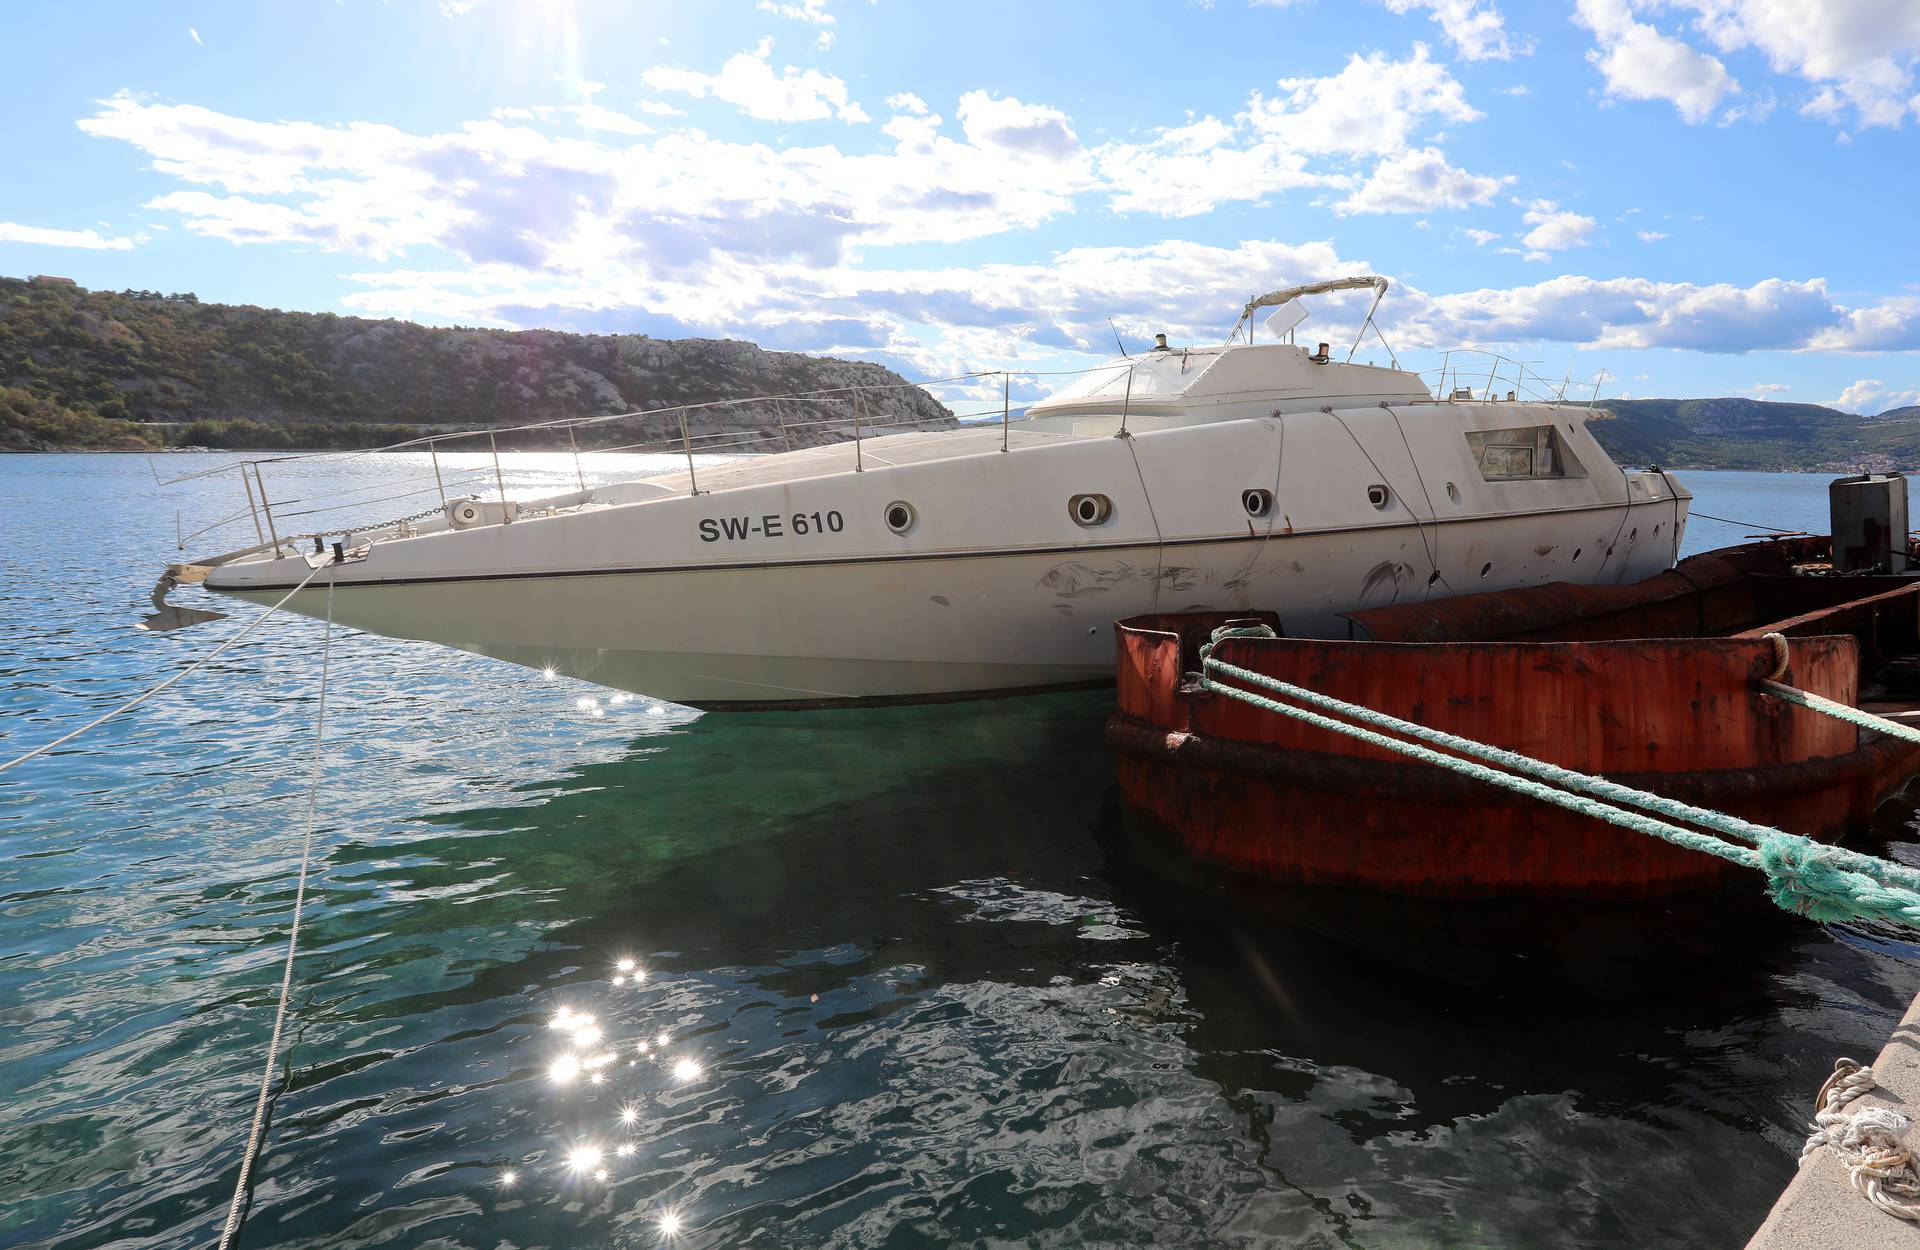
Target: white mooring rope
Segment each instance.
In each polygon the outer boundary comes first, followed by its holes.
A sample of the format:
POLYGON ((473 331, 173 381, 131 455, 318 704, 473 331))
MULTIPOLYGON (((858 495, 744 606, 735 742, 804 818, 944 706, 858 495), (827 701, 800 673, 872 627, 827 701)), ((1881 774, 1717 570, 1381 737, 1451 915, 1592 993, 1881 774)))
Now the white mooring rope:
POLYGON ((233 1196, 219 1243, 219 1250, 230 1250, 243 1224, 243 1210, 253 1165, 260 1149, 270 1090, 284 1029, 311 862, 329 688, 333 583, 328 583, 320 681, 310 774, 305 806, 303 850, 289 932, 277 1007, 251 1126, 233 1196))
POLYGON ((1825 1146, 1831 1149, 1848 1172, 1851 1185, 1878 1209, 1897 1218, 1920 1222, 1920 1168, 1903 1138, 1911 1123, 1907 1116, 1887 1107, 1873 1107, 1850 1113, 1842 1109, 1878 1087, 1872 1071, 1853 1060, 1842 1057, 1819 1094, 1814 1127, 1801 1153, 1802 1162, 1825 1146))
POLYGON ((50 751, 86 733, 109 720, 130 710, 195 672, 251 634, 282 608, 297 593, 305 588, 322 569, 331 566, 330 562, 314 569, 297 585, 259 617, 200 659, 179 672, 87 723, 51 741, 4 762, 0 762, 0 772, 4 772, 50 751))

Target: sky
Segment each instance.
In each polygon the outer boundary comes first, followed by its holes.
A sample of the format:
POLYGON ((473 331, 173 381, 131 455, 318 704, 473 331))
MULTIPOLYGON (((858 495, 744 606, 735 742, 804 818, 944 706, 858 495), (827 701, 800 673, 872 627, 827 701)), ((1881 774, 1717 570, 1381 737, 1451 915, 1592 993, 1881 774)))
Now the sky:
MULTIPOLYGON (((1376 272, 1394 284, 1358 357, 1434 370, 1451 348, 1495 352, 1608 397, 1742 395, 1877 412, 1920 401, 1920 9, 1915 0, 1103 0, 317 0, 282 4, 130 1, 0 9, 0 275, 61 274, 94 288, 194 291, 203 300, 464 325, 745 338, 769 347, 877 360, 919 380, 994 368, 1072 369, 1165 332, 1176 345, 1220 343, 1249 297, 1291 283, 1376 272)), ((1335 296, 1314 307, 1301 335, 1349 343, 1365 303, 1335 296)))

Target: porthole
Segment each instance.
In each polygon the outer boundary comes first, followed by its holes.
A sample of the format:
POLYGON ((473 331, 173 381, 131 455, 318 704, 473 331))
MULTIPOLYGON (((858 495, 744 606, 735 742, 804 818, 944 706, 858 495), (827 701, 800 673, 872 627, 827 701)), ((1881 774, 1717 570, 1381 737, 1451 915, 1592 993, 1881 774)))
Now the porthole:
POLYGON ((1629 535, 1629 543, 1637 541, 1638 531, 1636 526, 1635 528, 1631 529, 1629 535))
POLYGON ((1273 497, 1270 491, 1262 489, 1250 489, 1243 491, 1241 499, 1244 510, 1250 517, 1259 518, 1266 517, 1271 513, 1273 505, 1273 497))
POLYGON ((1582 553, 1583 548, 1576 548, 1576 549, 1572 556, 1572 561, 1577 563, 1582 553))
POLYGON ((897 534, 904 534, 912 529, 917 519, 916 512, 912 505, 904 501, 894 501, 887 505, 883 513, 884 522, 890 530, 897 534))
POLYGON ((1391 493, 1385 484, 1372 484, 1367 487, 1367 497, 1370 504, 1377 510, 1384 510, 1391 501, 1391 493))
POLYGON ((1436 569, 1431 572, 1427 580, 1427 584, 1430 588, 1439 581, 1441 576, 1440 571, 1436 569))
POLYGON ((1112 512, 1111 500, 1103 494, 1092 493, 1073 495, 1069 501, 1069 513, 1076 524, 1086 527, 1101 525, 1110 519, 1112 512))
POLYGON ((1446 492, 1451 502, 1458 505, 1461 501, 1461 496, 1456 484, 1449 481, 1446 485, 1446 492))
POLYGON ((1483 564, 1482 568, 1480 571, 1480 576, 1483 580, 1489 576, 1492 568, 1491 561, 1483 564))

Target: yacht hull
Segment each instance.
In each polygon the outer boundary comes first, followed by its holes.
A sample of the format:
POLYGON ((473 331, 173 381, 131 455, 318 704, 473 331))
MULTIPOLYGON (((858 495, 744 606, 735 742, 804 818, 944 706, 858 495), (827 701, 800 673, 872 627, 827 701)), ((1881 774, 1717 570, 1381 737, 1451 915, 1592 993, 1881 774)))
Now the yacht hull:
MULTIPOLYGON (((373 580, 351 563, 340 568, 332 606, 336 622, 375 633, 418 639, 696 707, 803 706, 871 701, 918 701, 1042 690, 1112 680, 1115 620, 1149 612, 1274 609, 1292 637, 1343 638, 1350 634, 1344 611, 1550 582, 1629 583, 1666 569, 1674 557, 1673 500, 1663 499, 1551 512, 1334 530, 1021 550, 548 572, 498 572, 373 580)), ((326 612, 326 591, 316 586, 293 597, 288 608, 314 617, 326 612)), ((282 587, 219 588, 255 602, 275 602, 282 587)))

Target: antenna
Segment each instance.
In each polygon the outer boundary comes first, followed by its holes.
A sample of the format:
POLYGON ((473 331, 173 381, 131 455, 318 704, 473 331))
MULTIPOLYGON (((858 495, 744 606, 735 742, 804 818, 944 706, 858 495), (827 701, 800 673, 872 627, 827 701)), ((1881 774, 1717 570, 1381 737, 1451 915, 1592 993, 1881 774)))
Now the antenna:
POLYGON ((1123 343, 1111 316, 1108 317, 1109 324, 1116 340, 1116 344, 1123 358, 1131 359, 1130 354, 1126 352, 1123 343))

